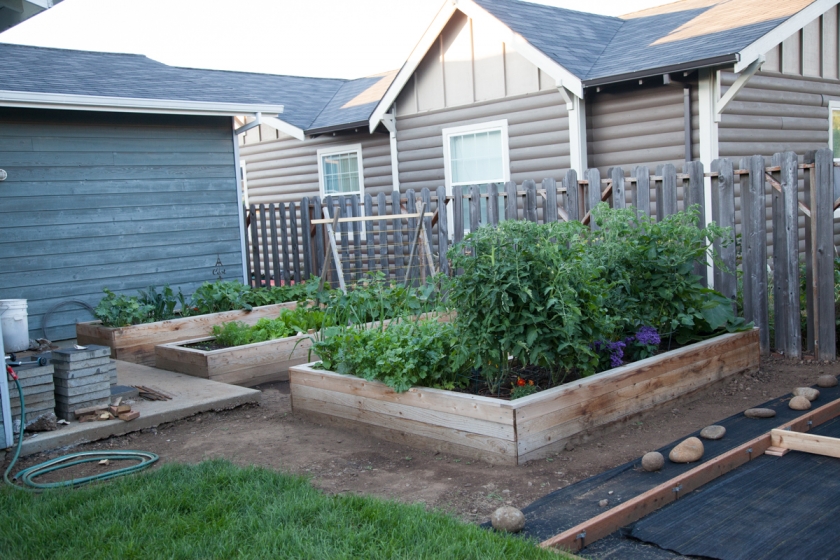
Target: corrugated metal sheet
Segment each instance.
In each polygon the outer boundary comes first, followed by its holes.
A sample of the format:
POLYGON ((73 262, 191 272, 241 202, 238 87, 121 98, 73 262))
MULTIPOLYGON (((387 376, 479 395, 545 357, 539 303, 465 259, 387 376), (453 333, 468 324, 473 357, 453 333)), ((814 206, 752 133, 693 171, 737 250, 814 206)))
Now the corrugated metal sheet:
MULTIPOLYGON (((203 281, 212 280, 217 255, 227 270, 227 278, 241 278, 241 251, 231 124, 229 118, 164 116, 0 109, 0 167, 9 173, 0 190, 0 298, 26 298, 29 302, 29 324, 32 335, 41 336, 42 314, 58 303, 74 298, 95 306, 102 297, 102 287, 132 293, 139 288, 169 284, 188 293, 203 281)), ((74 338, 76 320, 90 320, 90 314, 78 310, 57 313, 51 317, 49 335, 54 338, 74 338)))

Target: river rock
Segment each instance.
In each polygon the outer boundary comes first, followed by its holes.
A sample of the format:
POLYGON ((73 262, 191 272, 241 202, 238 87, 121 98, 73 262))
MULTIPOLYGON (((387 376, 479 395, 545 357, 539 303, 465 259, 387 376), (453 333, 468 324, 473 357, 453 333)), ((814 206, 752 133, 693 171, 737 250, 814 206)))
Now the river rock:
POLYGON ((776 416, 776 411, 772 409, 764 408, 754 408, 746 410, 744 413, 746 417, 759 419, 764 418, 772 418, 776 416))
POLYGON ((525 516, 519 509, 509 506, 504 506, 497 509, 491 516, 491 524, 495 530, 514 533, 521 531, 525 524, 525 516))
POLYGON ((838 385, 838 381, 835 376, 826 374, 827 375, 822 375, 818 378, 817 383, 818 387, 828 388, 833 387, 838 385))
POLYGON ((722 426, 718 425, 710 425, 701 430, 700 435, 701 438, 711 440, 718 440, 723 438, 726 433, 726 428, 722 426))
POLYGON ((789 408, 796 410, 807 410, 811 408, 811 403, 806 397, 802 396, 794 396, 789 403, 789 408))
POLYGON ((645 471, 652 472, 659 471, 664 465, 664 458, 662 454, 654 451, 655 452, 649 452, 644 455, 642 459, 642 466, 645 471))
POLYGON ((679 463, 687 463, 697 461, 702 458, 704 451, 704 447, 702 441, 696 437, 690 437, 679 444, 669 453, 669 458, 672 462, 679 463))
POLYGON ((795 396, 802 396, 808 399, 809 401, 813 401, 818 399, 821 393, 816 389, 809 387, 800 387, 793 390, 792 394, 795 396))

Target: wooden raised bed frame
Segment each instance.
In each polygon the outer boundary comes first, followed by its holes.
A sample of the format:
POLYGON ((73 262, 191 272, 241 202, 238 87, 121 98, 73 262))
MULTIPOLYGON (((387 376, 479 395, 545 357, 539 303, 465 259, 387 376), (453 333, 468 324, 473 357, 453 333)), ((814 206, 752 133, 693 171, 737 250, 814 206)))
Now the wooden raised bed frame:
POLYGON ((159 345, 155 349, 155 367, 221 382, 245 386, 253 386, 268 382, 289 380, 289 367, 305 363, 308 359, 311 346, 310 334, 290 337, 216 350, 204 350, 186 347, 186 345, 215 340, 212 336, 159 345))
POLYGON ((397 393, 382 383, 312 368, 310 364, 291 367, 290 382, 293 411, 339 424, 355 423, 388 440, 504 464, 519 464, 546 456, 559 450, 572 438, 590 430, 630 417, 697 390, 739 372, 755 370, 759 364, 759 333, 755 328, 747 332, 728 334, 606 371, 565 385, 512 401, 428 388, 413 388, 403 393, 397 393))
POLYGON ((207 336, 211 332, 214 325, 232 321, 241 321, 253 326, 260 318, 276 318, 283 309, 296 309, 297 302, 286 303, 255 307, 251 311, 239 310, 187 317, 157 322, 121 327, 105 327, 98 321, 80 323, 76 324, 77 343, 81 345, 93 344, 111 347, 111 358, 149 366, 155 366, 155 346, 162 344, 207 336))

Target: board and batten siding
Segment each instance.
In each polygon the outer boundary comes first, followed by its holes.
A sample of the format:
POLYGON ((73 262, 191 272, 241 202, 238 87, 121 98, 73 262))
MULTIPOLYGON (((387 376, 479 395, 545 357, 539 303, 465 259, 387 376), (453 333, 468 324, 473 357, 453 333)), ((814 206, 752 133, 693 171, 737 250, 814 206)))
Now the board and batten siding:
POLYGON ((364 126, 358 133, 320 136, 316 138, 308 138, 302 141, 275 131, 259 130, 260 135, 251 137, 259 142, 251 142, 245 137, 240 146, 240 160, 245 162, 249 204, 259 204, 299 201, 303 198, 319 196, 319 182, 317 153, 319 149, 345 145, 361 144, 365 191, 375 197, 379 192, 392 192, 392 183, 390 142, 388 134, 375 133, 371 135, 364 126))
MULTIPOLYGON (((188 294, 204 281, 213 281, 216 259, 221 259, 228 279, 241 279, 242 261, 233 136, 230 118, 10 109, 0 109, 0 167, 8 172, 8 178, 0 184, 0 299, 28 299, 30 338, 41 338, 43 315, 57 304, 76 299, 94 306, 101 300, 103 287, 133 295, 139 289, 167 284, 188 294)), ((47 336, 57 340, 75 337, 75 323, 92 319, 89 313, 78 306, 68 306, 50 316, 47 336)))
POLYGON ((511 180, 520 183, 527 179, 541 180, 548 177, 560 180, 570 166, 568 118, 564 100, 557 90, 555 81, 503 42, 488 29, 457 11, 406 84, 396 101, 397 133, 401 190, 429 188, 433 189, 445 183, 442 129, 504 119, 508 121, 510 167, 511 180))

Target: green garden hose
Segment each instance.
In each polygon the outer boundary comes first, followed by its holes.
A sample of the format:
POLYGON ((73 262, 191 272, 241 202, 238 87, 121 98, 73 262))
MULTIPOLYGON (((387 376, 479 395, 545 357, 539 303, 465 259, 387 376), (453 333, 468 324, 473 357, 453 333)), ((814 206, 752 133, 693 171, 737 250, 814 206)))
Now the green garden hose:
POLYGON ((9 479, 9 474, 18 460, 22 447, 25 419, 25 407, 23 391, 17 376, 11 367, 7 366, 7 370, 16 384, 21 405, 21 421, 18 442, 14 455, 4 474, 4 481, 17 489, 28 490, 39 490, 62 487, 75 487, 91 482, 104 480, 140 471, 152 465, 159 457, 154 453, 136 450, 80 452, 68 454, 33 466, 18 472, 12 479, 21 480, 24 486, 19 486, 9 479), (98 462, 104 460, 130 460, 141 461, 128 467, 80 478, 50 483, 37 483, 34 479, 54 471, 80 464, 90 462, 98 462))

